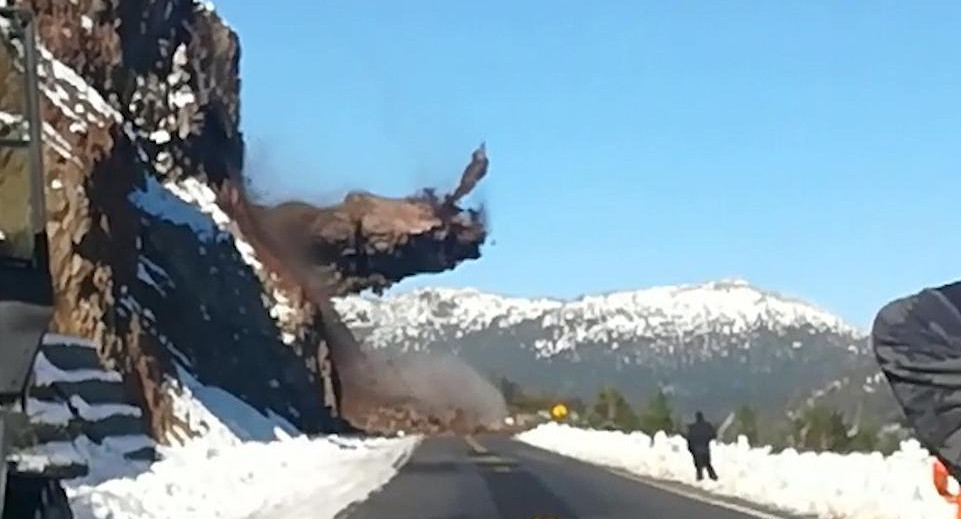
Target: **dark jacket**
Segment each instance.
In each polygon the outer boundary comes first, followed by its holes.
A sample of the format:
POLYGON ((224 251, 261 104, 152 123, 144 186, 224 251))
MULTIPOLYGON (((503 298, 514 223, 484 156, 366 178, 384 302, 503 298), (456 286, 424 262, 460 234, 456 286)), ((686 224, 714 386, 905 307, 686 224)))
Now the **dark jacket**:
POLYGON ((688 426, 687 437, 689 451, 693 453, 704 453, 709 452, 709 448, 710 442, 716 438, 716 431, 713 425, 705 420, 698 420, 688 426))
POLYGON ((961 323, 961 281, 948 285, 924 290, 914 295, 891 302, 878 313, 873 326, 871 343, 880 366, 916 437, 924 447, 944 462, 953 477, 961 479, 961 439, 956 433, 961 427, 961 411, 955 403, 961 399, 961 323))

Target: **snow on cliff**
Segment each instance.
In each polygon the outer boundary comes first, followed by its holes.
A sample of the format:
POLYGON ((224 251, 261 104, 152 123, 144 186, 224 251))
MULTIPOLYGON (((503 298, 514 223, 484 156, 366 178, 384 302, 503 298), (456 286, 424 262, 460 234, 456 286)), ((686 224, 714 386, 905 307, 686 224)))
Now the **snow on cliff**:
POLYGON ((362 499, 388 481, 417 445, 418 439, 353 438, 332 436, 308 437, 300 434, 288 423, 273 415, 264 415, 223 390, 202 384, 185 372, 180 372, 181 381, 170 384, 175 400, 175 413, 195 431, 203 431, 199 437, 171 437, 176 446, 161 448, 161 460, 149 466, 120 459, 102 451, 93 454, 90 477, 68 482, 68 493, 77 519, 168 519, 194 517, 216 519, 265 519, 330 518, 351 503, 362 499))

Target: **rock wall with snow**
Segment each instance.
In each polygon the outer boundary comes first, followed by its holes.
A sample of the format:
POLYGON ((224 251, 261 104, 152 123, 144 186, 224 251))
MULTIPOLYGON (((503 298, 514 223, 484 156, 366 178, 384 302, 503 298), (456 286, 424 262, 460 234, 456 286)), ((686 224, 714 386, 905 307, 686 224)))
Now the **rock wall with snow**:
POLYGON ((232 30, 205 4, 175 0, 76 1, 70 2, 38 0, 13 3, 34 10, 41 41, 40 80, 52 269, 56 295, 55 331, 92 340, 104 366, 119 373, 154 436, 161 440, 179 423, 166 385, 176 380, 178 366, 246 400, 255 408, 282 416, 306 432, 338 429, 334 372, 321 331, 313 322, 312 312, 298 295, 271 287, 269 275, 239 229, 217 206, 217 187, 240 176, 244 154, 239 124, 238 41, 232 30))
POLYGON ((143 411, 125 390, 121 373, 103 367, 95 344, 82 338, 48 334, 44 339, 34 369, 33 382, 25 408, 33 427, 23 429, 20 436, 14 439, 15 452, 13 459, 21 473, 38 473, 67 479, 88 476, 94 456, 93 451, 109 452, 117 458, 131 461, 152 461, 156 455, 155 444, 143 419, 143 411))
POLYGON ((220 387, 202 383, 186 368, 177 368, 178 380, 167 385, 173 413, 182 424, 168 431, 169 446, 159 445, 146 435, 140 408, 128 401, 120 373, 101 366, 96 343, 80 338, 49 334, 45 337, 35 369, 34 385, 26 408, 35 426, 28 433, 33 438, 17 437, 18 448, 9 459, 21 473, 61 477, 76 519, 134 518, 163 519, 186 517, 256 518, 293 517, 333 517, 351 503, 362 499, 392 477, 419 442, 417 437, 361 439, 333 435, 307 436, 275 413, 265 413, 220 387))
MULTIPOLYGON (((477 256, 486 234, 480 212, 463 210, 455 204, 487 171, 482 149, 466 172, 457 196, 440 199, 428 192, 401 200, 355 193, 338 206, 317 208, 301 203, 290 221, 290 203, 274 208, 251 205, 243 190, 243 141, 239 126, 239 38, 208 3, 191 0, 18 0, 5 3, 34 11, 40 42, 39 71, 51 264, 56 296, 54 331, 91 340, 104 367, 118 374, 154 438, 166 441, 170 431, 187 427, 175 412, 170 390, 183 372, 222 389, 264 413, 277 415, 302 432, 336 431, 348 427, 340 404, 342 388, 337 366, 364 356, 328 301, 328 292, 344 294, 370 287, 381 288, 422 270, 440 271, 477 256), (301 252, 324 248, 323 265, 304 264, 272 234, 290 227, 277 223, 279 214, 286 223, 307 217, 313 238, 301 252), (315 281, 330 278, 320 291, 315 281)), ((346 387, 362 389, 370 381, 363 376, 369 363, 354 369, 346 387)), ((7 59, 0 67, 8 84, 17 69, 7 59)), ((0 123, 9 124, 13 108, 0 111, 0 123)))

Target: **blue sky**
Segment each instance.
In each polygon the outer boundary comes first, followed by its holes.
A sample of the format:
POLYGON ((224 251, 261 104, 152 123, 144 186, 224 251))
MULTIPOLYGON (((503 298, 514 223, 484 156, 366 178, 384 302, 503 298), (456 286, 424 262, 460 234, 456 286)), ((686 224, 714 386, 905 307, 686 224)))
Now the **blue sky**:
POLYGON ((471 286, 510 295, 572 297, 588 293, 735 277, 810 300, 864 327, 887 300, 961 275, 961 1, 923 2, 807 0, 749 1, 422 1, 218 0, 218 9, 241 34, 244 126, 248 144, 248 173, 270 196, 332 203, 351 188, 402 196, 424 186, 453 187, 474 146, 486 140, 492 162, 489 175, 471 200, 488 206, 493 238, 481 259, 444 274, 413 278, 399 288, 427 285, 471 286))

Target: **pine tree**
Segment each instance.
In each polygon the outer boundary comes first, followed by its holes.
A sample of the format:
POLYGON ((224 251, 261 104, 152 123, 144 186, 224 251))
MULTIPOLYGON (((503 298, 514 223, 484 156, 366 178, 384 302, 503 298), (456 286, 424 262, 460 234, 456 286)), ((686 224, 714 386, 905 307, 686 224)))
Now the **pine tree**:
POLYGON ((802 449, 818 451, 833 451, 844 452, 850 449, 852 439, 848 437, 848 426, 844 420, 843 414, 825 405, 817 405, 804 410, 800 417, 794 420, 793 425, 794 446, 802 449))
POLYGON ((849 448, 851 451, 864 452, 873 452, 879 450, 880 440, 880 427, 875 424, 861 424, 858 428, 857 432, 850 438, 849 448))
POLYGON ((592 426, 610 429, 617 429, 629 431, 637 429, 638 421, 637 416, 623 395, 612 387, 605 387, 599 392, 588 421, 592 426))
POLYGON ((506 377, 501 376, 498 380, 498 385, 507 405, 510 406, 514 406, 517 402, 520 392, 519 385, 506 377))
POLYGON ((743 435, 747 438, 751 445, 756 445, 759 437, 758 430, 758 421, 756 413, 750 406, 745 404, 739 407, 735 412, 735 416, 734 429, 737 436, 743 435))
POLYGON ((850 447, 850 439, 848 436, 848 427, 841 412, 832 409, 830 415, 828 425, 827 436, 823 450, 838 452, 847 452, 850 447))
POLYGON ((587 407, 583 399, 579 397, 571 397, 564 400, 565 404, 572 413, 576 413, 580 415, 584 415, 587 407))
POLYGON ((672 434, 677 431, 674 419, 674 414, 673 409, 667 396, 661 389, 649 401, 640 419, 640 429, 651 436, 660 430, 668 434, 672 434))
POLYGON ((877 450, 886 455, 889 455, 897 451, 900 447, 902 439, 897 433, 888 431, 881 431, 878 436, 877 446, 877 450))
POLYGON ((800 417, 794 420, 794 443, 796 447, 805 450, 824 450, 824 445, 830 419, 830 412, 824 407, 819 405, 805 409, 800 417))

